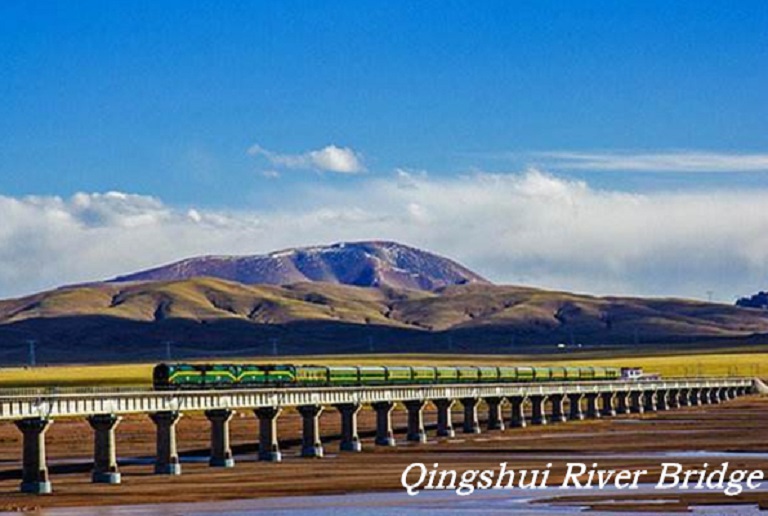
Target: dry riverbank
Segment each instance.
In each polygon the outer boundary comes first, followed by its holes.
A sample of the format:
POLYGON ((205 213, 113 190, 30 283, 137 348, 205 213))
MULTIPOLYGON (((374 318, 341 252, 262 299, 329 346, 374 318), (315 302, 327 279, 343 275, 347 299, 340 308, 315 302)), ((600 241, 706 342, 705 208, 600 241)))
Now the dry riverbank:
MULTIPOLYGON (((337 454, 338 415, 332 409, 323 414, 321 426, 328 456, 324 459, 302 459, 297 457, 300 434, 300 418, 289 410, 278 420, 285 462, 278 464, 255 462, 257 427, 255 417, 249 413, 238 414, 232 423, 232 440, 237 462, 235 469, 210 469, 206 463, 209 425, 201 414, 187 414, 178 425, 179 448, 182 453, 183 475, 176 477, 159 477, 152 474, 151 458, 154 452, 154 427, 146 416, 127 416, 117 429, 117 444, 124 484, 117 486, 90 484, 91 430, 85 421, 61 420, 52 425, 48 435, 49 468, 55 493, 49 497, 18 494, 20 434, 12 424, 0 424, 0 509, 11 510, 40 507, 91 505, 118 505, 379 491, 401 489, 400 480, 404 468, 415 461, 457 470, 498 468, 500 462, 508 462, 510 468, 543 468, 550 461, 553 465, 550 483, 561 483, 566 462, 596 461, 601 467, 649 469, 648 480, 654 480, 662 462, 679 462, 688 467, 700 467, 703 462, 730 462, 731 467, 768 470, 768 399, 752 396, 723 404, 638 416, 624 416, 607 420, 570 423, 465 436, 459 432, 455 439, 433 439, 426 445, 404 444, 392 449, 379 449, 372 445, 373 412, 362 411, 360 425, 364 454, 337 454), (696 452, 739 452, 720 455, 700 455, 696 452)), ((673 493, 662 495, 678 501, 676 506, 684 510, 690 498, 711 503, 730 503, 749 500, 766 505, 767 493, 754 493, 732 498, 712 493, 680 496, 673 493)), ((404 411, 397 411, 398 438, 404 438, 404 411)), ((434 421, 436 416, 428 410, 425 420, 434 421)), ((643 502, 629 500, 627 508, 643 502)), ((453 415, 458 429, 460 414, 453 415)))

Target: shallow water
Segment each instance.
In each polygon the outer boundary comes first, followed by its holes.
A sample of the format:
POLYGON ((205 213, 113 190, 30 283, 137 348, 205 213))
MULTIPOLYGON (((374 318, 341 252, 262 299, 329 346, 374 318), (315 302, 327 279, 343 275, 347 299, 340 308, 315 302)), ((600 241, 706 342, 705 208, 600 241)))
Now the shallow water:
MULTIPOLYGON (((404 491, 394 492, 323 496, 285 497, 214 502, 119 506, 86 508, 82 507, 46 509, 38 513, 49 516, 124 516, 128 515, 151 516, 181 515, 256 516, 275 514, 294 516, 313 515, 342 515, 357 516, 419 514, 463 515, 468 514, 532 514, 571 515, 583 512, 587 505, 548 503, 553 497, 571 493, 554 488, 536 491, 504 490, 477 491, 468 496, 458 496, 452 491, 425 491, 416 496, 408 496, 404 491)), ((693 506, 691 514, 725 514, 742 516, 762 514, 756 505, 693 506)), ((668 514, 663 507, 668 501, 661 499, 646 502, 659 505, 659 512, 640 512, 612 511, 610 506, 619 502, 608 497, 600 502, 588 502, 602 506, 598 513, 602 515, 661 515, 668 514)), ((654 493, 653 485, 642 485, 633 494, 654 493)), ((587 496, 595 495, 595 491, 590 491, 587 496)), ((607 489, 600 492, 611 492, 607 489)))

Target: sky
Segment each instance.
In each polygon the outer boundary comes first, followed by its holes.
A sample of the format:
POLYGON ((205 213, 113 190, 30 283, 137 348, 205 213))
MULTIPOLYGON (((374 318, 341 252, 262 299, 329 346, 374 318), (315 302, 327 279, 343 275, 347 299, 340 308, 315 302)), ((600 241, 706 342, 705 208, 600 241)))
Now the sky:
POLYGON ((453 257, 493 281, 599 294, 679 296, 727 302, 768 287, 768 36, 768 3, 763 1, 631 2, 568 1, 272 2, 4 1, 0 3, 0 299, 66 284, 104 278, 199 254, 257 254, 291 246, 371 239, 395 240, 453 257))

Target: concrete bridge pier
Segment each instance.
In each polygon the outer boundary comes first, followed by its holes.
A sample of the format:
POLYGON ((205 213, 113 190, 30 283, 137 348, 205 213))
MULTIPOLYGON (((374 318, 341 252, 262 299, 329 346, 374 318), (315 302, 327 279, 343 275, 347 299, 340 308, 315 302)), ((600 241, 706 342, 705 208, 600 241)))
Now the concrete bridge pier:
POLYGON ((587 408, 586 417, 589 419, 600 419, 600 411, 598 405, 598 400, 599 394, 595 392, 585 393, 585 395, 587 402, 587 408))
POLYGON ((644 399, 644 412, 657 412, 656 396, 656 392, 652 390, 647 390, 649 391, 644 391, 643 395, 644 399))
POLYGON ((46 463, 45 434, 53 421, 49 419, 37 418, 28 418, 15 421, 15 425, 23 433, 23 452, 21 492, 37 494, 50 494, 52 490, 46 463))
POLYGON ((513 396, 508 398, 510 402, 511 406, 510 427, 513 428, 523 428, 527 426, 524 407, 525 403, 525 397, 521 396, 513 396))
POLYGON ((234 414, 234 410, 224 409, 218 409, 205 411, 205 415, 211 425, 211 432, 210 436, 211 448, 211 455, 209 461, 210 467, 220 467, 229 468, 234 467, 234 460, 230 444, 230 439, 229 424, 234 414))
POLYGON ((94 469, 92 473, 92 483, 98 483, 117 484, 121 483, 121 475, 119 472, 116 459, 115 430, 122 418, 113 414, 102 414, 91 416, 87 418, 90 425, 94 431, 94 469))
POLYGON ((740 396, 739 389, 735 387, 732 387, 728 389, 729 393, 729 397, 730 399, 734 399, 740 396))
POLYGON ((692 406, 702 406, 703 390, 699 388, 691 388, 689 396, 690 404, 692 406))
POLYGON ((324 408, 320 405, 305 405, 296 407, 302 417, 302 442, 301 457, 310 458, 322 458, 324 455, 324 451, 320 437, 319 418, 324 408))
POLYGON ((502 406, 504 402, 504 397, 490 397, 484 399, 488 407, 488 413, 487 430, 504 430, 505 428, 502 411, 502 406))
POLYGON ((716 387, 712 387, 714 388, 710 388, 709 393, 710 403, 713 404, 717 404, 721 403, 720 393, 718 388, 716 387))
POLYGON ((423 420, 423 410, 427 402, 423 400, 409 400, 404 402, 407 412, 407 435, 406 437, 408 441, 423 443, 427 441, 426 433, 423 420))
POLYGON ((669 410, 669 406, 668 401, 669 392, 665 389, 659 389, 656 394, 656 406, 658 411, 665 411, 669 410))
POLYGON ((726 402, 725 401, 730 401, 729 393, 729 389, 725 387, 721 387, 718 393, 720 401, 726 402))
POLYGON ((616 414, 630 414, 629 395, 629 391, 619 391, 615 393, 616 405, 616 414))
POLYGON ((551 416, 550 420, 554 423, 566 422, 567 420, 564 407, 565 395, 563 394, 554 394, 550 396, 551 408, 551 416))
POLYGON ((670 409, 676 409, 680 408, 680 392, 677 388, 669 390, 668 404, 670 409))
POLYGON ((630 412, 634 414, 644 414, 644 396, 643 391, 632 391, 629 393, 630 403, 630 412))
POLYGON ((532 408, 531 423, 535 425, 546 425, 547 423, 546 415, 545 410, 545 404, 547 399, 547 395, 540 395, 532 395, 528 398, 530 398, 532 408))
POLYGON ((584 420, 584 413, 582 412, 581 403, 583 396, 581 393, 569 393, 567 395, 569 402, 569 414, 568 419, 575 421, 579 421, 584 420))
POLYGON ((255 409, 255 413, 259 421, 259 445, 258 460, 272 462, 281 462, 282 458, 282 454, 279 448, 277 429, 277 419, 283 410, 279 407, 271 406, 273 407, 262 407, 255 409))
POLYGON ((710 388, 706 387, 704 387, 700 389, 700 405, 704 405, 711 404, 712 402, 710 388))
POLYGON ((479 403, 479 398, 462 398, 460 401, 463 407, 463 433, 479 434, 481 431, 479 424, 477 412, 477 407, 479 403))
POLYGON ((165 411, 150 414, 150 417, 156 426, 156 459, 154 469, 155 474, 174 475, 181 475, 181 468, 177 449, 176 432, 176 425, 183 414, 175 411, 165 411))
POLYGON ((362 448, 358 433, 357 416, 363 405, 357 403, 345 403, 335 405, 335 408, 339 411, 341 419, 341 432, 340 451, 361 452, 362 448))
POLYGON ((394 407, 394 402, 385 401, 381 402, 372 403, 372 406, 376 412, 377 426, 376 431, 375 444, 382 446, 395 446, 396 442, 394 436, 391 419, 391 413, 394 407))
POLYGON ((691 389, 684 388, 679 390, 679 405, 682 407, 687 407, 691 405, 690 399, 691 389))
POLYGON ((616 411, 613 404, 614 398, 614 392, 602 392, 601 395, 602 401, 602 405, 601 416, 606 417, 611 417, 616 416, 616 411))
POLYGON ((437 409, 437 437, 455 437, 455 432, 453 427, 451 410, 456 401, 452 399, 447 399, 435 399, 433 402, 437 409))

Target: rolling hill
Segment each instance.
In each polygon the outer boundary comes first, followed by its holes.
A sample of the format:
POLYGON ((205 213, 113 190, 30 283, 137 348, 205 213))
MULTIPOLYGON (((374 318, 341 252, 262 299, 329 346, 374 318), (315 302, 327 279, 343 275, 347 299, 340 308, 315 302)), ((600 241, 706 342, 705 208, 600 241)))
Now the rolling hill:
POLYGON ((214 278, 197 278, 171 281, 113 282, 62 288, 0 303, 0 336, 4 361, 26 360, 26 341, 33 339, 43 360, 55 362, 164 359, 171 342, 175 358, 213 355, 228 356, 278 353, 431 352, 498 352, 551 350, 556 343, 587 347, 645 344, 743 338, 768 333, 768 317, 764 311, 688 300, 597 297, 513 286, 498 286, 480 282, 425 290, 384 287, 361 287, 319 282, 307 282, 288 285, 250 285, 214 278))

